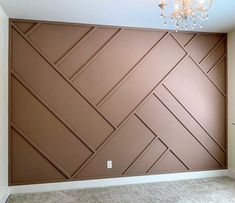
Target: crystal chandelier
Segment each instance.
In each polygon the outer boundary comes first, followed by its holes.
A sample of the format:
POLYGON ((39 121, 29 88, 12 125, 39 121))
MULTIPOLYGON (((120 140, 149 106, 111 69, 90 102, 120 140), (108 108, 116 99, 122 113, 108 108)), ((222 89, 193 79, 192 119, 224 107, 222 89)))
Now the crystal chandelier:
POLYGON ((160 0, 160 2, 159 6, 161 10, 161 16, 164 20, 164 26, 168 26, 167 25, 168 18, 174 24, 176 31, 181 30, 187 30, 192 29, 192 30, 197 27, 202 28, 202 21, 204 21, 208 19, 208 10, 212 7, 213 3, 213 0, 171 0, 172 2, 172 8, 169 7, 169 2, 170 0, 160 0), (168 13, 170 14, 165 14, 168 13))

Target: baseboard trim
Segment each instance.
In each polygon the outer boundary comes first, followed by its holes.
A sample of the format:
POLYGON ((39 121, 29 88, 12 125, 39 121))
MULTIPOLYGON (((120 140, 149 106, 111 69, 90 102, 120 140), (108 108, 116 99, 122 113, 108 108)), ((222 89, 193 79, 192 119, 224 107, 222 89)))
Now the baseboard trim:
POLYGON ((9 188, 8 187, 4 187, 6 188, 1 191, 0 192, 0 203, 5 203, 7 200, 9 196, 9 188))
POLYGON ((235 179, 235 171, 233 170, 228 170, 228 176, 233 179, 235 179))
POLYGON ((216 177, 227 176, 229 171, 225 170, 213 170, 211 171, 186 172, 184 173, 165 174, 155 175, 139 176, 125 177, 115 178, 90 180, 76 181, 57 183, 41 184, 29 185, 13 186, 9 187, 10 194, 29 193, 41 192, 45 192, 61 190, 81 189, 88 188, 92 188, 101 187, 114 186, 132 184, 139 184, 156 182, 171 181, 183 180, 190 179, 196 179, 203 178, 216 177))

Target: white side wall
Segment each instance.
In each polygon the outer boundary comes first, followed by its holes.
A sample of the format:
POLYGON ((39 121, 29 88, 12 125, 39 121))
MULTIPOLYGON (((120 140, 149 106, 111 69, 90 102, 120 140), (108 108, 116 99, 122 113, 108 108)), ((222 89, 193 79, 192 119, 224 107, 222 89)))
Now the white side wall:
POLYGON ((234 31, 228 34, 228 166, 230 173, 231 176, 235 178, 235 124, 233 126, 232 123, 235 123, 235 35, 235 31, 234 31))
POLYGON ((8 190, 8 23, 8 18, 0 5, 0 203, 5 201, 8 195, 7 196, 8 190))

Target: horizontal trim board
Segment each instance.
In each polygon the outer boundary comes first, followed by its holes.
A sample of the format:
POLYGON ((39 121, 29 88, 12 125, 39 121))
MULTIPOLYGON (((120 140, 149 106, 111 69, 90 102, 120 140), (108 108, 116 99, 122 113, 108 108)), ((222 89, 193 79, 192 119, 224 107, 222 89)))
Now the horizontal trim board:
POLYGON ((61 190, 68 190, 79 189, 92 188, 103 187, 123 185, 134 184, 152 183, 156 182, 175 181, 179 180, 196 179, 227 176, 228 174, 228 170, 213 170, 212 171, 208 171, 186 172, 182 173, 164 174, 154 175, 140 176, 126 177, 116 178, 104 179, 86 180, 82 181, 64 182, 60 183, 38 184, 31 185, 11 186, 9 188, 10 194, 32 193, 41 192, 45 192, 61 190))
MULTIPOLYGON (((51 24, 62 25, 81 26, 91 26, 100 27, 118 28, 133 29, 144 30, 163 31, 169 31, 174 33, 177 31, 174 29, 160 29, 152 27, 146 27, 132 26, 122 25, 104 24, 96 23, 78 22, 71 22, 73 21, 67 22, 56 20, 42 20, 36 19, 18 18, 9 18, 10 21, 20 22, 24 22, 28 23, 32 22, 32 23, 36 22, 41 23, 51 24)), ((197 33, 204 34, 220 35, 229 34, 226 32, 215 32, 201 31, 197 31, 197 33)), ((182 31, 180 30, 176 32, 179 33, 195 33, 195 31, 182 31)))

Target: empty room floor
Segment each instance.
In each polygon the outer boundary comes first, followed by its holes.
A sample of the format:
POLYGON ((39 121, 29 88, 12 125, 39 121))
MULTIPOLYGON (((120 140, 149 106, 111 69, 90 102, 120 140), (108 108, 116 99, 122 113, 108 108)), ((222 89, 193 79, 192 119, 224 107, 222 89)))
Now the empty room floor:
POLYGON ((128 203, 133 202, 137 203, 168 202, 166 203, 175 202, 185 203, 188 202, 210 202, 227 203, 235 202, 235 180, 225 177, 220 177, 218 178, 213 178, 179 181, 144 184, 140 184, 99 188, 74 190, 39 193, 23 194, 13 195, 9 197, 8 203, 78 203, 106 203, 110 202, 115 203, 128 203))

